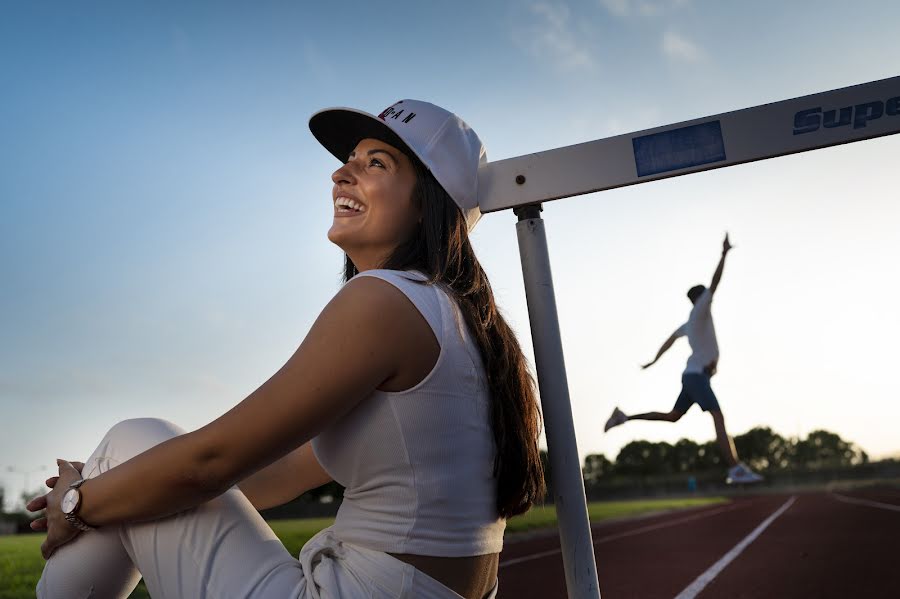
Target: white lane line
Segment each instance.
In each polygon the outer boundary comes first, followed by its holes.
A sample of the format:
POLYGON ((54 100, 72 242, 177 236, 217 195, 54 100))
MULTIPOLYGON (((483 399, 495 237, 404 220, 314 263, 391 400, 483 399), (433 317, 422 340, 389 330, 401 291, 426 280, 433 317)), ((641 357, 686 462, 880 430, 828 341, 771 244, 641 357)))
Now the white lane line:
POLYGON ((561 549, 558 548, 541 552, 507 560, 499 564, 498 568, 503 568, 512 565, 554 555, 561 553, 561 549))
POLYGON ((740 508, 746 507, 750 504, 733 504, 705 512, 694 514, 678 519, 646 526, 636 529, 613 534, 602 537, 594 541, 594 545, 610 541, 628 537, 659 529, 665 528, 687 522, 701 519, 710 516, 740 508))
POLYGON ((832 492, 831 495, 836 499, 843 502, 848 503, 889 510, 900 512, 900 506, 858 498, 840 495, 832 492))
POLYGON ((758 526, 747 536, 681 592, 674 599, 693 599, 730 563, 766 529, 770 524, 790 507, 795 502, 796 497, 792 496, 785 503, 758 526))
MULTIPOLYGON (((703 518, 742 507, 745 507, 750 504, 743 502, 739 504, 733 504, 715 509, 693 514, 679 519, 667 521, 631 530, 605 536, 594 540, 593 545, 597 545, 603 543, 660 529, 703 518)), ((516 558, 509 559, 504 561, 499 564, 499 568, 554 555, 561 553, 561 548, 557 548, 516 558)))

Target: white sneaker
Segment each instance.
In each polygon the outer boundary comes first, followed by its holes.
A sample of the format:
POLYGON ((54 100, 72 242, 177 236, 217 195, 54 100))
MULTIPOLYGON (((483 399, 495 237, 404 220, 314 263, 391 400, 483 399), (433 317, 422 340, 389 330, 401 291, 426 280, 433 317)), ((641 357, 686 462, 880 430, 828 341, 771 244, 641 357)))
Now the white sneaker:
POLYGON ((754 472, 743 463, 740 463, 729 469, 726 481, 727 484, 742 484, 757 483, 763 481, 764 477, 754 472))
POLYGON ((627 417, 617 406, 607 421, 604 428, 604 432, 608 431, 612 428, 616 426, 620 425, 627 421, 627 417))

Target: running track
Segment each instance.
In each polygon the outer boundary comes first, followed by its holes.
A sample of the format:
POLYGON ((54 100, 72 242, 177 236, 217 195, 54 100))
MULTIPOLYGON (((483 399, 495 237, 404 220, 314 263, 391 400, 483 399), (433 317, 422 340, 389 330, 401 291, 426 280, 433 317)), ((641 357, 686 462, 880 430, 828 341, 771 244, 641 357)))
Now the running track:
MULTIPOLYGON (((736 499, 729 504, 693 509, 627 521, 597 524, 592 527, 602 599, 641 598, 691 599, 734 598, 900 598, 900 489, 886 487, 866 490, 755 496, 736 499)), ((566 599, 563 568, 558 536, 554 534, 513 542, 507 541, 500 560, 500 598, 566 599)))

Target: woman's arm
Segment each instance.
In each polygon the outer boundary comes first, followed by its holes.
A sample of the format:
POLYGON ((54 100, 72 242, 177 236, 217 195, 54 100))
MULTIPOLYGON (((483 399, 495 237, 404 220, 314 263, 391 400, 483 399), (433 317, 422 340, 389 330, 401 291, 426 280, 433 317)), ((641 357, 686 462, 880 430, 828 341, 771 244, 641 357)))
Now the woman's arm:
POLYGON ((270 465, 258 471, 240 482, 239 487, 257 510, 272 508, 288 502, 308 491, 332 481, 332 479, 317 460, 311 446, 311 442, 307 442, 270 465))
POLYGON ((165 442, 81 485, 82 505, 77 515, 86 523, 96 526, 155 519, 177 513, 213 498, 302 445, 357 404, 397 371, 403 347, 409 345, 421 315, 402 293, 387 282, 364 276, 345 285, 319 316, 304 341, 285 365, 258 389, 230 411, 203 428, 165 442))

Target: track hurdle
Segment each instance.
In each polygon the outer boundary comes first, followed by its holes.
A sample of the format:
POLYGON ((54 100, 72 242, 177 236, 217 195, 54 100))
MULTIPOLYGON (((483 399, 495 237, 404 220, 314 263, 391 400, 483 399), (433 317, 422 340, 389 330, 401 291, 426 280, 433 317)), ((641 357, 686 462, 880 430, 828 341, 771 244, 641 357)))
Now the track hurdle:
POLYGON ((540 214, 544 202, 636 184, 900 133, 900 76, 877 81, 522 156, 489 163, 479 169, 479 205, 483 213, 512 209, 518 218, 517 234, 551 468, 554 476, 553 494, 557 511, 567 590, 569 599, 599 599, 600 593, 570 400, 544 222, 540 214))

